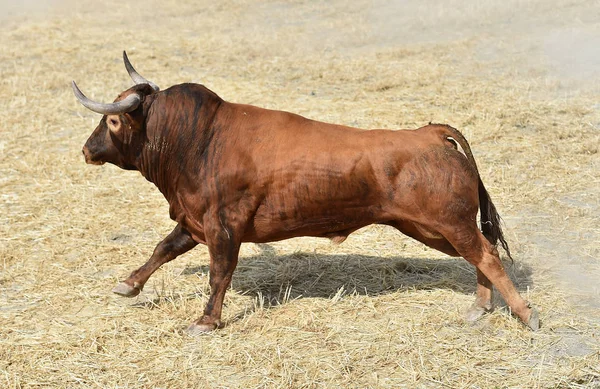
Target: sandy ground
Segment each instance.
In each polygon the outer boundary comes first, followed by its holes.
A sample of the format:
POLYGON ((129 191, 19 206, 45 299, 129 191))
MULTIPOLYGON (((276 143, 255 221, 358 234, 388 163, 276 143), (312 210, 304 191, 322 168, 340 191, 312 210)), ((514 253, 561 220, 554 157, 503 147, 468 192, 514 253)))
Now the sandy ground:
POLYGON ((0 317, 0 386, 12 388, 49 387, 482 387, 600 387, 600 154, 600 4, 596 1, 516 1, 474 3, 462 1, 333 1, 325 5, 301 1, 277 2, 232 1, 218 2, 71 2, 49 1, 0 2, 0 93, 0 317), (189 339, 182 331, 206 303, 208 253, 200 247, 156 273, 140 297, 131 301, 110 295, 111 286, 145 261, 154 247, 173 227, 162 195, 136 173, 85 165, 79 150, 100 118, 77 104, 68 85, 72 78, 94 99, 109 101, 130 85, 119 57, 124 48, 141 73, 163 87, 182 82, 202 82, 227 100, 291 111, 316 119, 366 128, 412 128, 431 121, 450 123, 464 132, 471 144, 483 178, 505 222, 516 263, 507 267, 522 293, 542 311, 543 329, 531 334, 502 308, 471 326, 461 316, 472 300, 475 284, 473 271, 464 261, 447 258, 382 227, 364 228, 339 247, 322 240, 303 238, 267 245, 246 245, 225 306, 226 329, 199 339, 189 339))

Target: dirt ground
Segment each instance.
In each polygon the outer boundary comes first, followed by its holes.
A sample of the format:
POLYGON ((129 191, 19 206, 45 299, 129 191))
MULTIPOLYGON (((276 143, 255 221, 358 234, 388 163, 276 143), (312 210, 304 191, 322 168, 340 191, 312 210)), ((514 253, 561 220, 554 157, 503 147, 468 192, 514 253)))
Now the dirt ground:
POLYGON ((600 4, 596 1, 413 1, 370 0, 317 2, 248 0, 211 2, 149 0, 144 2, 31 0, 17 3, 0 0, 0 383, 4 388, 600 388, 600 40, 600 4), (470 142, 483 179, 503 219, 515 261, 505 265, 522 294, 541 310, 542 330, 530 333, 498 302, 499 309, 470 325, 463 315, 474 299, 475 271, 466 261, 439 254, 382 225, 363 228, 338 247, 326 240, 301 238, 265 245, 246 244, 224 307, 224 329, 192 339, 183 329, 201 314, 208 292, 208 252, 201 246, 157 271, 138 298, 124 299, 110 293, 113 286, 146 261, 156 244, 174 228, 164 198, 139 173, 85 165, 80 149, 100 118, 77 103, 69 86, 73 78, 92 99, 109 102, 131 85, 120 58, 124 48, 139 72, 163 88, 182 82, 201 82, 227 100, 290 111, 315 119, 365 128, 415 128, 431 121, 451 124, 461 130, 470 142))

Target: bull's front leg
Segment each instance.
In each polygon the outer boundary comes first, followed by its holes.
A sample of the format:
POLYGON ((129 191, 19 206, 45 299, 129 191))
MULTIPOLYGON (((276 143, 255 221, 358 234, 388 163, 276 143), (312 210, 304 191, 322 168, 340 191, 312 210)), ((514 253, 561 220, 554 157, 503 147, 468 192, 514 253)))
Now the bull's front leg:
POLYGON ((227 289, 231 282, 233 273, 237 265, 239 252, 241 241, 242 230, 226 223, 221 216, 217 216, 208 223, 205 223, 206 240, 210 256, 210 279, 209 281, 211 290, 209 299, 204 310, 203 316, 194 322, 188 327, 187 332, 191 335, 207 332, 222 327, 221 320, 221 315, 224 297, 227 289))
POLYGON ((133 297, 138 295, 149 278, 159 267, 195 247, 198 244, 192 238, 190 234, 185 228, 178 224, 172 232, 162 241, 158 244, 149 260, 140 268, 132 272, 130 276, 124 281, 118 284, 113 290, 114 293, 127 297, 133 297))

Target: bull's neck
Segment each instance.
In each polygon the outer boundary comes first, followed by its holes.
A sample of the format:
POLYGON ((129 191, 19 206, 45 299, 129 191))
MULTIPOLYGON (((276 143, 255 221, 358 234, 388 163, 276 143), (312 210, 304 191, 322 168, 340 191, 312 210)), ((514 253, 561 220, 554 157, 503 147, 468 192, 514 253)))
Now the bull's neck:
POLYGON ((175 92, 167 93, 164 99, 154 101, 153 106, 149 108, 146 124, 146 138, 143 146, 137 157, 136 167, 146 179, 154 183, 163 194, 169 202, 173 199, 177 190, 180 177, 200 172, 203 168, 201 156, 211 143, 214 129, 213 123, 222 102, 217 96, 213 103, 208 105, 206 100, 198 102, 198 97, 194 95, 190 97, 175 92), (164 109, 164 104, 173 108, 173 98, 189 97, 182 104, 177 100, 176 109, 158 112, 164 109), (186 103, 192 106, 186 107, 186 103))
POLYGON ((142 149, 136 165, 141 174, 149 181, 153 183, 163 194, 169 200, 173 195, 172 190, 175 186, 180 174, 178 167, 173 163, 172 158, 177 152, 173 145, 168 143, 167 140, 160 137, 153 137, 152 139, 148 139, 147 143, 142 149))

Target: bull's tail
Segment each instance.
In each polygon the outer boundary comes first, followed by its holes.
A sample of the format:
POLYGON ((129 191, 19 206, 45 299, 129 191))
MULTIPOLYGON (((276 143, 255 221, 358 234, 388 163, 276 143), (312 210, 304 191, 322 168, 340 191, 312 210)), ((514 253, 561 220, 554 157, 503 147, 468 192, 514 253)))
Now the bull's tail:
POLYGON ((478 188, 480 208, 480 214, 481 230, 484 236, 495 246, 499 242, 509 258, 512 259, 509 247, 505 239, 501 226, 502 221, 482 181, 478 171, 476 163, 469 145, 465 137, 457 129, 447 126, 447 128, 451 134, 446 138, 450 141, 458 144, 463 150, 465 155, 477 173, 478 181, 478 188))
POLYGON ((479 193, 481 230, 485 237, 495 246, 499 242, 509 258, 513 259, 511 255, 509 247, 505 239, 501 226, 502 221, 481 179, 479 177, 479 193))

